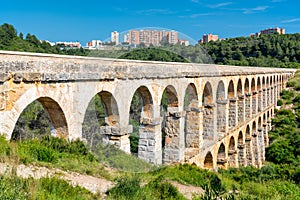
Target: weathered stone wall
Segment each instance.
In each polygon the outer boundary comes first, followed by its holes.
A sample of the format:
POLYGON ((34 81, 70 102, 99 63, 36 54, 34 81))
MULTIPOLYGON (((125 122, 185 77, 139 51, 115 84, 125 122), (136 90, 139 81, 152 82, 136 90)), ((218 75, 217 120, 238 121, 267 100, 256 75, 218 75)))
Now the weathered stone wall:
POLYGON ((236 126, 236 118, 237 120, 236 112, 237 102, 235 98, 231 99, 229 101, 229 121, 228 123, 229 127, 233 127, 236 126))
POLYGON ((245 97, 245 117, 246 119, 250 119, 251 117, 251 110, 252 112, 251 105, 251 94, 246 94, 245 97))

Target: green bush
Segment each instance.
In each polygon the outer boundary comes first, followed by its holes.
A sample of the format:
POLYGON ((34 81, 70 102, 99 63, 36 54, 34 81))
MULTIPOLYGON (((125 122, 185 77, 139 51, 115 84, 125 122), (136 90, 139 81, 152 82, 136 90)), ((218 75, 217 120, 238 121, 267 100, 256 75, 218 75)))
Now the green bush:
POLYGON ((278 100, 277 101, 277 106, 282 106, 283 105, 283 101, 280 99, 278 100))

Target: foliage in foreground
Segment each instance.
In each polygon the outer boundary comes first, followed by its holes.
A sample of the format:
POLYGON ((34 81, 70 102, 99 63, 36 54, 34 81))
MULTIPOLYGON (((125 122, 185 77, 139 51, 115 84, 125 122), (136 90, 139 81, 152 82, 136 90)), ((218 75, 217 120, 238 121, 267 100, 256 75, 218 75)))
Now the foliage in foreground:
POLYGON ((23 179, 16 176, 0 175, 0 199, 12 199, 10 200, 18 199, 22 200, 31 199, 37 199, 41 200, 46 199, 76 200, 95 199, 99 198, 99 196, 92 194, 85 189, 78 187, 79 186, 74 187, 65 181, 57 178, 42 178, 37 180, 32 178, 28 179, 23 179))

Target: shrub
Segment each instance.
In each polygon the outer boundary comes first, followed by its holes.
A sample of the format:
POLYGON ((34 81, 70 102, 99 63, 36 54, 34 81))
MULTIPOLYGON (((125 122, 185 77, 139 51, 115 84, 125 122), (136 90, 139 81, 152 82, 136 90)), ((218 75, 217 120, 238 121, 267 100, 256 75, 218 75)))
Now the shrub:
POLYGON ((280 98, 277 102, 277 106, 282 106, 283 104, 283 102, 280 98))

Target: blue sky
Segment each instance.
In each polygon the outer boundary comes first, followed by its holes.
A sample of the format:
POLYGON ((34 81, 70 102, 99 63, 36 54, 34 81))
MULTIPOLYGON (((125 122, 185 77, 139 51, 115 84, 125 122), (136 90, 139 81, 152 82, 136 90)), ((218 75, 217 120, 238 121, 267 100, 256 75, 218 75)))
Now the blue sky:
POLYGON ((300 32, 300 0, 240 0, 236 1, 226 0, 217 0, 213 1, 207 0, 125 0, 74 0, 70 1, 58 0, 21 0, 7 1, 2 0, 0 8, 0 24, 7 23, 13 24, 19 32, 35 34, 38 38, 53 41, 78 41, 84 44, 88 41, 94 39, 106 40, 110 35, 110 32, 116 30, 120 32, 135 28, 146 27, 160 27, 175 30, 183 33, 198 41, 203 34, 210 33, 217 34, 223 38, 242 36, 247 36, 251 33, 254 33, 266 28, 273 27, 282 27, 286 29, 287 33, 293 33, 300 32))

